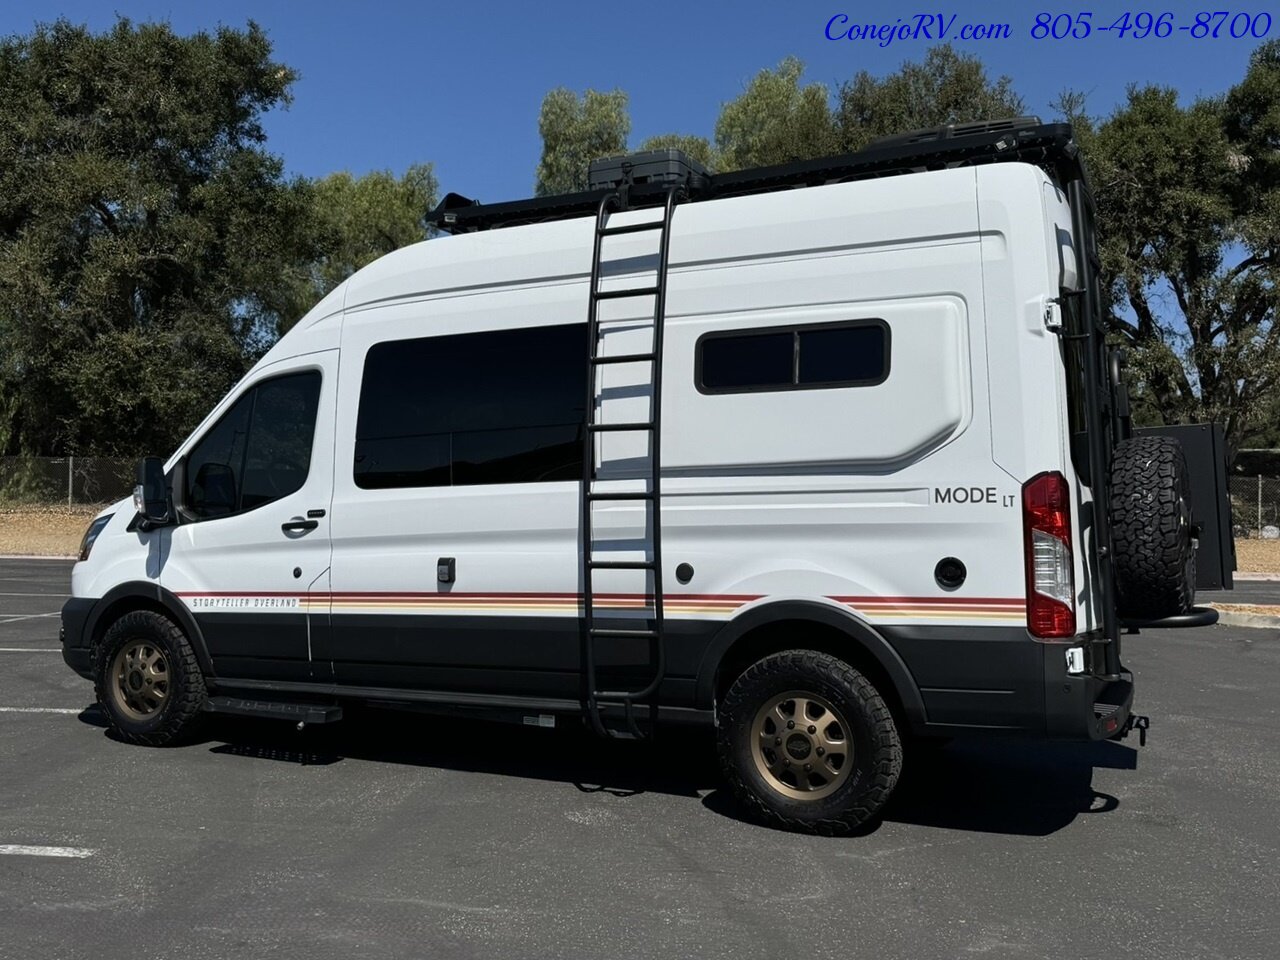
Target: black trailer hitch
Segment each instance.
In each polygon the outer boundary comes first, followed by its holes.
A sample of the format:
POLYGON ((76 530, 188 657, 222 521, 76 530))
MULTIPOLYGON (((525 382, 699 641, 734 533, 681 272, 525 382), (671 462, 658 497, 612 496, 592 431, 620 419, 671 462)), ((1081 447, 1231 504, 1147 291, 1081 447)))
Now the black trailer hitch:
POLYGON ((1150 724, 1150 718, 1144 715, 1130 714, 1120 734, 1120 738, 1126 738, 1132 730, 1137 730, 1139 738, 1139 745, 1145 748, 1147 735, 1150 724))

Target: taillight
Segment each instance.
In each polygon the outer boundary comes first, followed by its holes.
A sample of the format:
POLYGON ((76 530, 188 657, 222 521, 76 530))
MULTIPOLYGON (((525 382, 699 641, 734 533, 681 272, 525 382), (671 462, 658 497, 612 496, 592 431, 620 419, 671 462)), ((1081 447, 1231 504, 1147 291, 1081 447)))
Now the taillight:
POLYGON ((1049 639, 1074 637, 1076 630, 1071 520, 1068 482, 1060 472, 1046 472, 1038 475, 1023 485, 1024 547, 1026 574, 1028 631, 1035 637, 1049 639))

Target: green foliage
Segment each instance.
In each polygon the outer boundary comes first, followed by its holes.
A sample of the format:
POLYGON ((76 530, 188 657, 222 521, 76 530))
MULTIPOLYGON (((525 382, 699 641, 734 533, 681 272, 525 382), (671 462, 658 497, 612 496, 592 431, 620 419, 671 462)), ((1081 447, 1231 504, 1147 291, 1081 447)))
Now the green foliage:
POLYGON ((0 457, 0 504, 10 505, 59 503, 65 501, 66 489, 65 468, 59 470, 60 476, 54 476, 50 470, 51 462, 28 456, 0 457))
POLYGON ((1154 87, 1131 88, 1125 104, 1102 123, 1084 125, 1082 140, 1097 199, 1103 266, 1113 304, 1113 330, 1130 351, 1138 413, 1146 421, 1172 423, 1211 419, 1225 423, 1229 447, 1235 449, 1266 424, 1265 418, 1276 406, 1280 375, 1280 328, 1275 324, 1280 243, 1276 148, 1280 125, 1280 45, 1269 44, 1256 50, 1246 78, 1223 98, 1199 99, 1184 108, 1174 90, 1154 87))
POLYGON ((877 137, 952 123, 1017 116, 1025 111, 1024 101, 1013 91, 1009 76, 990 81, 980 60, 944 44, 931 48, 920 63, 905 62, 898 71, 879 79, 864 70, 838 88, 833 112, 830 91, 821 83, 801 85, 804 63, 789 56, 775 70, 761 70, 739 97, 724 105, 715 130, 721 168, 727 170, 787 162, 860 149, 877 137))
POLYGON ((803 62, 788 56, 773 70, 765 69, 758 73, 739 97, 723 105, 715 130, 718 169, 727 171, 810 158, 837 152, 838 143, 829 105, 830 96, 826 87, 818 83, 801 86, 800 81, 804 68, 803 62))
POLYGON ((1223 101, 1224 130, 1235 151, 1232 162, 1241 188, 1236 199, 1245 216, 1242 226, 1253 242, 1274 246, 1278 227, 1274 205, 1277 191, 1280 187, 1280 42, 1272 41, 1257 48, 1251 56, 1249 69, 1241 82, 1230 90, 1223 101))
POLYGON ((264 151, 260 116, 286 101, 295 73, 272 59, 269 40, 256 25, 179 37, 166 25, 120 22, 100 35, 62 21, 0 41, 0 409, 8 415, 4 451, 31 453, 164 451, 191 426, 288 322, 298 267, 313 258, 310 192, 304 183, 284 179, 280 161, 264 151))
POLYGON ((543 150, 536 177, 536 195, 543 196, 587 190, 588 185, 588 166, 591 160, 625 152, 630 126, 627 95, 621 91, 603 92, 587 90, 583 99, 567 88, 555 88, 543 100, 539 117, 539 129, 543 142, 543 150))
POLYGON ((973 56, 956 52, 948 43, 931 48, 920 63, 905 62, 897 72, 878 79, 864 70, 840 87, 835 117, 840 151, 855 151, 877 137, 954 123, 1004 118, 1022 115, 1025 111, 1024 101, 1013 91, 1011 78, 1003 75, 993 83, 988 79, 982 62, 973 56))
POLYGON ((313 197, 318 243, 322 253, 311 265, 306 281, 299 290, 298 303, 303 311, 356 271, 378 258, 399 248, 427 238, 426 215, 436 205, 439 186, 431 164, 414 164, 399 179, 389 171, 376 171, 357 178, 344 171, 324 177, 314 184, 313 197))
POLYGON ((709 140, 698 135, 666 134, 651 137, 642 142, 637 150, 643 151, 673 148, 681 151, 713 172, 717 167, 718 161, 713 147, 709 140))
MULTIPOLYGON (((806 159, 857 149, 876 137, 940 124, 1018 115, 1026 109, 1006 76, 990 82, 980 61, 944 45, 931 49, 921 63, 905 63, 898 72, 879 80, 864 71, 839 88, 832 112, 833 93, 822 83, 801 84, 805 64, 791 56, 774 68, 759 71, 739 96, 723 105, 715 127, 714 146, 701 136, 670 134, 648 138, 637 150, 678 147, 714 170, 726 171, 806 159)), ((539 123, 544 145, 536 189, 542 195, 586 189, 586 166, 592 158, 625 152, 630 125, 626 93, 588 91, 582 100, 571 91, 558 87, 544 98, 539 123)))

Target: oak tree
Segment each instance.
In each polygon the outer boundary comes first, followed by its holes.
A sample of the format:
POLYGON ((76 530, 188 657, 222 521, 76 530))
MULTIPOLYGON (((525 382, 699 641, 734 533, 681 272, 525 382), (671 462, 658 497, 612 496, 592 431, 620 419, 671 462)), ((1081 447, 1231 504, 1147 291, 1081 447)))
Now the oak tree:
POLYGON ((298 273, 314 256, 307 184, 285 177, 280 159, 265 151, 261 115, 287 102, 296 73, 273 58, 269 40, 256 24, 179 36, 166 24, 135 24, 123 19, 101 34, 63 20, 0 41, 0 453, 164 452, 204 414, 286 324, 298 273))

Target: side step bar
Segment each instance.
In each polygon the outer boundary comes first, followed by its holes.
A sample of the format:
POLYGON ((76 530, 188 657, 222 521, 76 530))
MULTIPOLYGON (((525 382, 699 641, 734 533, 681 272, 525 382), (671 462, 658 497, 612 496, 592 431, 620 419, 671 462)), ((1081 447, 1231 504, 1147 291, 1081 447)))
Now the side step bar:
MULTIPOLYGON (((482 713, 493 718, 505 713, 507 718, 523 722, 523 717, 547 714, 582 716, 581 700, 544 697, 520 697, 452 691, 359 686, 341 686, 333 683, 219 678, 219 689, 272 697, 327 697, 355 699, 369 704, 389 707, 438 708, 440 713, 448 715, 473 715, 482 713)), ((664 705, 659 712, 664 722, 700 725, 714 724, 714 715, 710 709, 664 705)), ((623 720, 623 706, 619 704, 600 704, 614 722, 623 720)), ((299 703, 295 701, 286 706, 322 710, 335 708, 320 704, 299 703)), ((255 703, 259 701, 220 694, 209 701, 235 701, 255 703)), ((268 709, 275 708, 281 701, 268 700, 268 709)), ((268 716, 283 717, 277 710, 268 716)))
POLYGON ((205 712, 291 721, 300 726, 325 724, 340 721, 343 715, 342 706, 265 700, 253 700, 227 696, 210 696, 203 707, 205 712))

